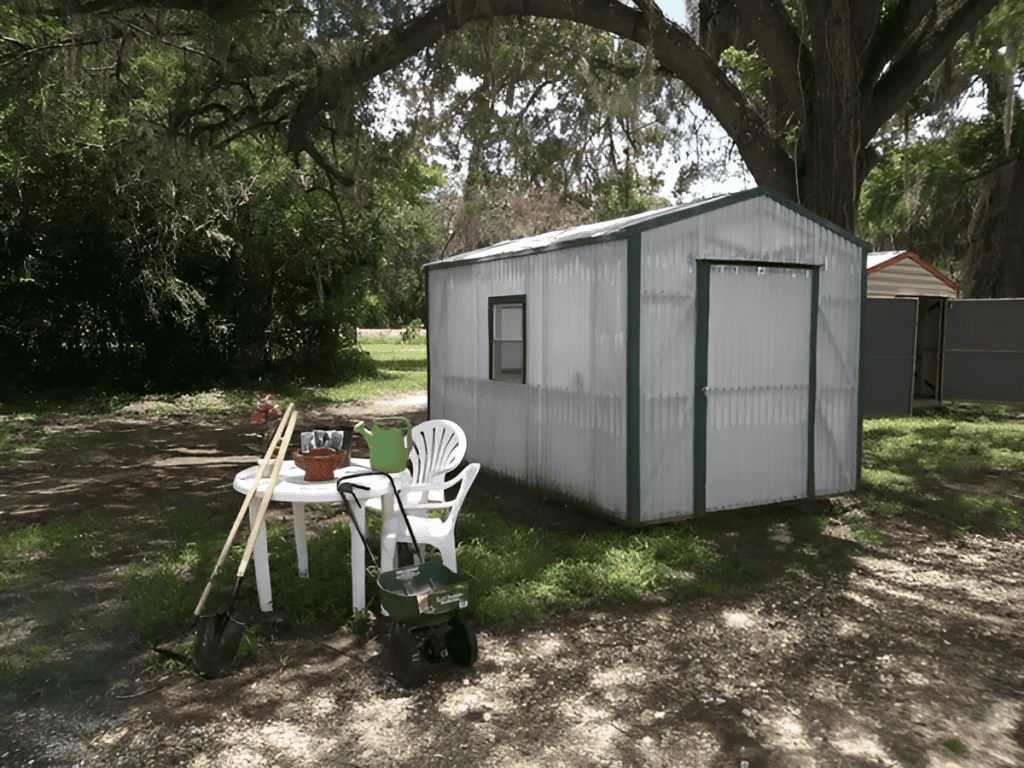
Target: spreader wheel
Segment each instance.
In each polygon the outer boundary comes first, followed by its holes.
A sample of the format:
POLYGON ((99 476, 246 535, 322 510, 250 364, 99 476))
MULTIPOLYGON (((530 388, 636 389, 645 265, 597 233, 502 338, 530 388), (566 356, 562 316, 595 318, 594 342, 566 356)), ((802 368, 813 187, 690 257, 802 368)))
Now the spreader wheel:
POLYGON ((425 681, 428 669, 427 664, 420 653, 416 639, 406 626, 397 622, 393 624, 390 636, 388 652, 388 667, 400 684, 406 687, 416 687, 425 681))
POLYGON ((449 622, 449 628, 445 636, 445 640, 449 658, 458 666, 467 667, 472 666, 478 659, 478 649, 475 631, 470 621, 458 613, 449 622))
POLYGON ((433 665, 440 662, 443 657, 444 644, 442 636, 438 633, 429 633, 423 643, 421 652, 426 661, 433 665))

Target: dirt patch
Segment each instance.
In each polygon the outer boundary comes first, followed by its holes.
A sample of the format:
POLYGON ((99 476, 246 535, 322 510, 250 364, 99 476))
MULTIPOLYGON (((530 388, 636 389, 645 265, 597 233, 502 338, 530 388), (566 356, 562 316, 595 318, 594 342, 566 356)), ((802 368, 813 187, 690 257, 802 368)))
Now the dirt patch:
MULTIPOLYGON (((762 573, 758 583, 714 597, 681 601, 656 596, 558 617, 479 627, 480 661, 469 671, 441 663, 419 690, 403 690, 385 670, 383 642, 328 625, 272 637, 226 678, 208 682, 186 672, 154 677, 137 674, 147 652, 128 637, 115 571, 139 554, 138 544, 126 545, 84 576, 65 572, 47 593, 68 610, 48 631, 73 654, 0 694, 0 766, 348 766, 780 766, 1024 766, 1024 541, 1017 535, 944 537, 910 521, 871 519, 896 544, 876 547, 855 539, 848 524, 809 535, 779 511, 751 510, 717 518, 709 533, 721 553, 762 573), (826 557, 829 568, 807 566, 826 557)), ((179 496, 217 504, 227 529, 239 503, 229 478, 253 459, 253 428, 208 418, 133 415, 129 418, 47 425, 90 435, 89 450, 40 465, 31 458, 0 476, 0 534, 30 523, 63 519, 96 508, 127 516, 147 503, 179 496)), ((518 521, 578 535, 614 525, 558 499, 483 473, 470 494, 518 521)), ((401 414, 418 423, 427 415, 407 399, 373 399, 302 411, 300 428, 401 414)), ((19 637, 33 611, 19 595, 0 595, 0 618, 8 637, 19 637)), ((286 517, 288 505, 274 505, 274 515, 286 517)))

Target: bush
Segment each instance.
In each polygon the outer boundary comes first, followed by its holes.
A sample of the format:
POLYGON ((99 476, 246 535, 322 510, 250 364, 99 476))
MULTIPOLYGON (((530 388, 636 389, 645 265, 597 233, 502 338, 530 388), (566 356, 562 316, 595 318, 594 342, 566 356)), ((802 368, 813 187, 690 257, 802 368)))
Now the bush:
POLYGON ((415 318, 405 326, 401 336, 403 341, 408 342, 418 339, 423 326, 423 325, 419 318, 415 318))

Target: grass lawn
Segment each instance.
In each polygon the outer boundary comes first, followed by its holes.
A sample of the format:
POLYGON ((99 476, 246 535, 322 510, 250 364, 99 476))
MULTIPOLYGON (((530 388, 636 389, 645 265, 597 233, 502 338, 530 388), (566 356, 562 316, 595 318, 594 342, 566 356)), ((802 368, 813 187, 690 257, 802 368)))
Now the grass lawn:
MULTIPOLYGON (((874 545, 890 545, 884 521, 902 515, 952 535, 1022 527, 1024 490, 1024 421, 1021 410, 1002 406, 955 405, 936 409, 914 418, 865 420, 863 484, 852 505, 780 506, 743 523, 762 527, 766 537, 783 528, 797 540, 786 573, 841 568, 822 528, 845 523, 855 538, 874 545)), ((471 496, 458 525, 459 569, 474 580, 473 613, 483 623, 556 613, 613 599, 633 600, 648 592, 686 599, 756 582, 763 575, 757 566, 712 544, 738 517, 709 517, 704 521, 573 536, 511 523, 483 498, 471 496)), ((138 632, 144 639, 170 618, 185 625, 227 533, 201 504, 184 497, 151 506, 128 523, 111 521, 98 509, 87 520, 75 518, 45 526, 30 526, 0 536, 0 588, 20 591, 50 580, 54 561, 79 569, 115 550, 125 538, 153 543, 148 552, 121 569, 118 576, 138 632)), ((308 514, 331 522, 309 545, 310 579, 298 579, 290 523, 270 523, 268 533, 275 602, 291 626, 323 621, 346 622, 356 630, 366 626, 368 615, 352 616, 349 576, 349 531, 346 519, 327 505, 311 507, 308 514)), ((381 364, 382 376, 331 388, 293 388, 276 393, 299 406, 421 389, 427 385, 425 344, 383 339, 363 344, 381 364)), ((31 437, 32 425, 54 411, 81 418, 118 417, 140 401, 127 398, 77 399, 0 408, 0 458, 11 462, 31 448, 44 453, 60 450, 52 440, 31 437)), ((164 413, 201 412, 235 417, 253 406, 257 392, 219 392, 146 398, 164 413)), ((0 636, 0 679, 32 665, 47 649, 22 649, 0 636)), ((234 579, 222 575, 208 605, 220 605, 234 579)), ((245 540, 242 536, 228 562, 237 563, 245 540)), ((259 640, 251 631, 248 648, 259 640)))

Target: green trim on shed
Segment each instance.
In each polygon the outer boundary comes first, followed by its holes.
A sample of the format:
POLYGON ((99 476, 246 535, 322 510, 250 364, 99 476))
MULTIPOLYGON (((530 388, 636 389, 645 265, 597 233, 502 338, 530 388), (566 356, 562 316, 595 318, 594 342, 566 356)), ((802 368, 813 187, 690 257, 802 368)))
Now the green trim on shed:
POLYGON ((810 333, 809 346, 809 390, 807 443, 808 447, 807 494, 809 498, 815 498, 815 451, 816 403, 817 330, 819 307, 819 290, 820 268, 812 267, 811 303, 810 333))
POLYGON ((627 237, 626 334, 626 470, 627 474, 626 505, 626 524, 638 526, 642 524, 641 503, 640 422, 640 369, 641 271, 641 232, 632 230, 627 237))
POLYGON ((867 294, 867 262, 870 246, 865 244, 863 248, 862 261, 862 276, 861 285, 862 291, 860 313, 859 360, 858 373, 858 415, 856 473, 855 490, 859 491, 861 486, 862 453, 864 410, 864 370, 866 345, 865 344, 865 322, 867 294))
POLYGON ((693 480, 693 516, 701 515, 706 511, 707 435, 707 393, 710 293, 710 261, 696 261, 696 317, 694 411, 693 480))
POLYGON ((815 498, 815 440, 817 387, 816 383, 817 343, 820 267, 816 265, 775 262, 723 260, 696 260, 696 312, 693 473, 693 515, 706 513, 707 435, 707 387, 710 301, 710 266, 715 265, 801 269, 810 271, 812 280, 810 304, 811 310, 809 341, 807 460, 807 497, 815 498))
MULTIPOLYGON (((433 418, 431 414, 430 384, 431 378, 430 372, 431 368, 430 363, 431 356, 430 352, 431 342, 432 338, 428 327, 426 337, 427 367, 427 421, 433 418)), ((424 294, 425 304, 424 304, 427 323, 429 326, 430 316, 429 289, 430 274, 424 273, 424 294)))

